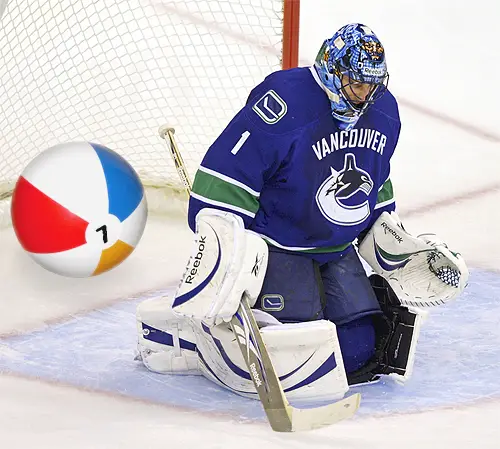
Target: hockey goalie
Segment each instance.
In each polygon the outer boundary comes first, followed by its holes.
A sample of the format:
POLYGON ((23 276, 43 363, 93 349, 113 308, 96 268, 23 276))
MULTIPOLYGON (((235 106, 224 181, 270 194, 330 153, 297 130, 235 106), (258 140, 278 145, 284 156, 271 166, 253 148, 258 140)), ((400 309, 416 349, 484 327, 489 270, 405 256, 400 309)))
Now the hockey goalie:
POLYGON ((140 303, 137 313, 139 357, 147 368, 158 373, 181 374, 200 374, 239 395, 257 398, 255 387, 229 323, 239 306, 243 295, 248 298, 270 356, 288 398, 296 401, 339 400, 352 385, 373 382, 385 375, 405 382, 411 375, 425 308, 446 303, 459 295, 467 285, 468 271, 463 258, 432 233, 413 236, 405 230, 397 214, 390 174, 390 161, 397 144, 401 126, 396 99, 387 89, 388 77, 384 47, 371 29, 361 24, 348 24, 323 43, 313 66, 274 72, 252 90, 244 107, 240 110, 207 151, 195 178, 189 204, 188 222, 195 235, 192 254, 178 288, 172 296, 140 303))

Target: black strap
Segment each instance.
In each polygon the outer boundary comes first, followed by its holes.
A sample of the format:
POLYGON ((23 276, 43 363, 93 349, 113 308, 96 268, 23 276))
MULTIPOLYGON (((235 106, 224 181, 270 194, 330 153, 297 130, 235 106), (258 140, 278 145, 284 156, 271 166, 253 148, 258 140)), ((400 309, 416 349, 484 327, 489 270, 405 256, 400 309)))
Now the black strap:
POLYGON ((318 287, 318 292, 319 294, 321 307, 319 311, 315 313, 309 321, 313 321, 317 320, 325 309, 327 304, 326 295, 323 280, 321 275, 320 266, 318 262, 313 260, 313 267, 315 279, 318 287))

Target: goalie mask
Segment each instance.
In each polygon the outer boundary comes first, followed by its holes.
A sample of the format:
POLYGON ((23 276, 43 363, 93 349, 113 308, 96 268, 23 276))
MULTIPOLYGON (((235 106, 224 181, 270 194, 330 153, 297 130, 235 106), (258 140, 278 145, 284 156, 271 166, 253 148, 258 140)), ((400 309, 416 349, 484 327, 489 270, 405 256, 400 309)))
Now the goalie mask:
POLYGON ((377 37, 367 26, 360 24, 350 24, 343 27, 334 34, 332 38, 325 40, 316 58, 314 65, 325 91, 330 99, 333 117, 337 120, 341 130, 349 130, 353 128, 363 113, 387 91, 388 77, 384 48, 377 37))

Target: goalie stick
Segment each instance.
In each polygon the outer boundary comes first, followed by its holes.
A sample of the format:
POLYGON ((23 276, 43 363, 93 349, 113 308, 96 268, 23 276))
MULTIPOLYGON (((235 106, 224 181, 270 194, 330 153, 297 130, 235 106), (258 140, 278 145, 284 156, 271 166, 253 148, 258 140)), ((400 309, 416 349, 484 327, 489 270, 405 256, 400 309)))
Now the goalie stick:
MULTIPOLYGON (((237 312, 232 318, 230 324, 239 346, 251 377, 272 429, 279 432, 289 432, 319 428, 353 416, 359 407, 361 396, 357 393, 341 400, 321 407, 301 409, 290 405, 285 395, 278 376, 273 365, 245 293, 237 312)), ((175 129, 166 125, 159 128, 159 134, 166 142, 178 173, 188 195, 191 191, 192 185, 174 136, 175 129)))

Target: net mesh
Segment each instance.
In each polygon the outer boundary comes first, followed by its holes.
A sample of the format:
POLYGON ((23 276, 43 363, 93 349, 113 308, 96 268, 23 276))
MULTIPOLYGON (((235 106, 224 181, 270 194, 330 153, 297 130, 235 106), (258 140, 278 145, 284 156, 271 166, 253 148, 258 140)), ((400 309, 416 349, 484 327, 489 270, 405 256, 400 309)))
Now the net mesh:
POLYGON ((193 176, 207 148, 245 101, 250 89, 273 70, 279 69, 282 40, 282 0, 166 1, 162 2, 135 0, 9 0, 0 21, 0 227, 9 223, 8 200, 15 182, 25 166, 39 152, 53 145, 67 141, 86 140, 103 144, 123 155, 136 169, 147 186, 177 190, 182 188, 163 141, 157 133, 159 126, 168 124, 176 129, 176 137, 189 173, 193 176))

